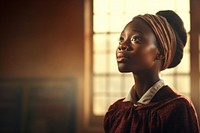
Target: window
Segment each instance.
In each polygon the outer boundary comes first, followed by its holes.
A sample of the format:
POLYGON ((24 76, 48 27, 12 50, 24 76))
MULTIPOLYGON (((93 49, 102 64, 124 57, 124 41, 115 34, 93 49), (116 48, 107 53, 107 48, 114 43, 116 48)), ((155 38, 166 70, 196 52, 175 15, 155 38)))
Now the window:
MULTIPOLYGON (((189 0, 173 0, 169 1, 153 0, 145 0, 141 1, 129 0, 94 0, 93 3, 93 61, 93 70, 92 75, 93 87, 92 85, 93 93, 93 113, 96 115, 103 115, 111 104, 118 99, 122 97, 125 97, 128 92, 134 83, 133 84, 132 74, 122 74, 118 72, 117 64, 115 57, 115 51, 118 45, 118 41, 119 35, 121 31, 128 22, 135 16, 139 14, 150 13, 155 14, 158 10, 169 9, 176 11, 181 17, 184 21, 185 26, 188 32, 190 31, 190 23, 189 4, 189 0)), ((178 89, 182 89, 179 91, 188 96, 190 96, 190 61, 189 44, 186 45, 184 56, 182 61, 180 65, 174 69, 170 69, 163 71, 162 76, 165 80, 165 82, 178 89), (182 84, 184 81, 184 85, 182 84)))
MULTIPOLYGON (((118 72, 117 64, 115 56, 115 52, 118 45, 118 40, 120 33, 126 24, 135 16, 139 14, 150 13, 154 14, 160 10, 174 10, 183 20, 187 31, 189 36, 190 28, 190 5, 189 0, 143 0, 138 1, 134 0, 93 0, 92 5, 91 11, 93 11, 90 15, 90 23, 86 24, 87 28, 90 28, 86 37, 91 36, 90 40, 87 40, 88 44, 89 44, 86 51, 87 55, 86 60, 86 73, 90 73, 86 75, 86 88, 89 88, 88 100, 85 102, 90 102, 89 106, 90 114, 95 117, 99 117, 104 115, 108 108, 112 103, 118 99, 126 96, 128 92, 131 88, 134 83, 131 73, 121 74, 123 73, 118 72)), ((184 50, 184 56, 182 62, 175 68, 166 70, 161 73, 161 77, 165 80, 166 83, 175 88, 179 89, 181 90, 177 90, 190 98, 190 47, 189 43, 190 38, 188 38, 186 46, 184 50)))

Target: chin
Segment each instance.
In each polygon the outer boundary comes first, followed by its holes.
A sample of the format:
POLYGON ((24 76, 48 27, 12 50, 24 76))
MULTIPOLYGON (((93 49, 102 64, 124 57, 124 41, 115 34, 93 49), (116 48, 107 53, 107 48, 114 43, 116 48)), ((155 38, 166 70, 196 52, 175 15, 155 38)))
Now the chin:
POLYGON ((119 72, 124 73, 128 73, 132 71, 122 68, 118 68, 119 72))
POLYGON ((131 72, 130 67, 129 67, 126 65, 122 63, 118 63, 118 68, 119 72, 124 73, 126 73, 131 72))
POLYGON ((119 71, 122 73, 130 73, 130 71, 119 71))

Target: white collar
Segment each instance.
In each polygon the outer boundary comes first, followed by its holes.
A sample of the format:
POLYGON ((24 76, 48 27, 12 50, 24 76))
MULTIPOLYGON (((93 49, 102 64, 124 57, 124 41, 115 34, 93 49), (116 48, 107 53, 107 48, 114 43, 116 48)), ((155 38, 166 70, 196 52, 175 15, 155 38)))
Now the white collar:
MULTIPOLYGON (((147 92, 145 92, 145 94, 136 102, 139 104, 148 104, 156 93, 165 85, 163 80, 162 79, 158 81, 153 85, 153 86, 149 88, 147 92)), ((130 91, 127 96, 123 101, 124 102, 128 101, 132 101, 131 90, 130 91)))

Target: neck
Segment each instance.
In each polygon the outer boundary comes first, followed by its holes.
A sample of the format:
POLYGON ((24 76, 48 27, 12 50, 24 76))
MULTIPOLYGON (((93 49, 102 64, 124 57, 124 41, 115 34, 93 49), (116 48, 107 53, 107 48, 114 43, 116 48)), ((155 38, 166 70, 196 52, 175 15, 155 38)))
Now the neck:
POLYGON ((137 75, 133 74, 133 75, 135 82, 134 88, 138 98, 140 99, 146 91, 158 81, 160 80, 159 74, 157 73, 158 74, 153 73, 155 74, 148 73, 150 74, 144 73, 146 74, 141 74, 137 75))

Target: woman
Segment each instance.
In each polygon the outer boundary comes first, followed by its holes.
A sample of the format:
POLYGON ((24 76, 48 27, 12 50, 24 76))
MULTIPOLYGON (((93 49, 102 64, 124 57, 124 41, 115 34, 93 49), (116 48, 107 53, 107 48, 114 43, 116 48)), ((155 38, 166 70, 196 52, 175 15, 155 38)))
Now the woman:
POLYGON ((173 11, 168 10, 159 12, 155 15, 147 14, 134 17, 132 21, 127 24, 121 34, 119 40, 119 45, 116 51, 117 62, 119 71, 122 72, 132 72, 135 81, 135 85, 131 89, 127 97, 117 101, 112 105, 110 107, 104 118, 104 129, 106 133, 179 133, 199 133, 199 125, 196 112, 191 101, 174 91, 173 89, 166 85, 159 75, 160 71, 177 66, 180 62, 183 56, 183 49, 186 43, 187 39, 186 31, 183 25, 181 18, 173 11))

